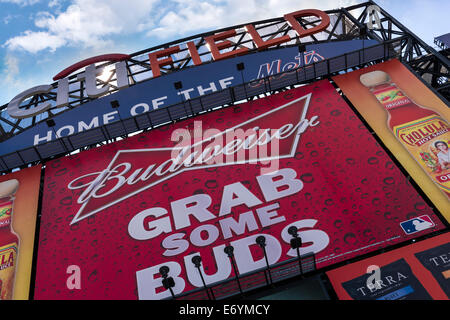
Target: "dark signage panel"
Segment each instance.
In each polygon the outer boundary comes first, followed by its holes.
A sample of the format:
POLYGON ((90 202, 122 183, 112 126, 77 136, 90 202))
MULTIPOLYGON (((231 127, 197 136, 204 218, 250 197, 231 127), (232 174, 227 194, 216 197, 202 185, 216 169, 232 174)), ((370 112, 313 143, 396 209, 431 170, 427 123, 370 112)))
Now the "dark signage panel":
POLYGON ((450 296, 450 232, 383 254, 327 272, 329 278, 337 294, 339 299, 350 300, 448 300, 450 296))

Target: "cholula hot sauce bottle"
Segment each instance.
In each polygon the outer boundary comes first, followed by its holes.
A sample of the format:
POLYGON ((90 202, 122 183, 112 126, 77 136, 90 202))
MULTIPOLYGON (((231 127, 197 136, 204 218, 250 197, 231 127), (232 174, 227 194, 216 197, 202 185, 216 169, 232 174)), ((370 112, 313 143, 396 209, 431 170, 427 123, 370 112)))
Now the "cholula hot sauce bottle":
POLYGON ((13 296, 14 282, 15 272, 17 261, 19 238, 14 232, 11 225, 12 219, 12 212, 14 200, 14 195, 19 185, 18 180, 14 179, 0 183, 0 300, 11 300, 13 296))
POLYGON ((389 75, 382 71, 374 71, 361 75, 360 80, 363 85, 369 88, 388 113, 388 126, 400 142, 450 200, 450 135, 448 122, 438 113, 417 104, 404 94, 391 80, 389 75))

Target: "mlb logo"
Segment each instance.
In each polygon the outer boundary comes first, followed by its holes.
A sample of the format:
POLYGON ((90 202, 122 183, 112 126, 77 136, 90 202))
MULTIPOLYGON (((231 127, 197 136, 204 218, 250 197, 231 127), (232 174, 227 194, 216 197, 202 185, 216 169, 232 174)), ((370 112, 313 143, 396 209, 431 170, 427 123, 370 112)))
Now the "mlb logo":
POLYGON ((411 234, 430 228, 434 227, 435 225, 434 223, 429 216, 425 215, 423 215, 400 223, 400 225, 406 234, 411 234))

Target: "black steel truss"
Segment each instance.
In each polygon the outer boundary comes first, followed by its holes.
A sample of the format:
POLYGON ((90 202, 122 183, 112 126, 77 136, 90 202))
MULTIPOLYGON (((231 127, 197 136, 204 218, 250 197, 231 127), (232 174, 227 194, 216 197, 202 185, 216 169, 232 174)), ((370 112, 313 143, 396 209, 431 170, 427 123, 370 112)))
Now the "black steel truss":
POLYGON ((383 42, 396 39, 401 39, 399 46, 395 48, 401 61, 407 65, 421 78, 444 97, 449 102, 450 98, 448 86, 450 78, 450 63, 448 50, 443 50, 442 52, 438 52, 419 38, 383 9, 379 7, 380 11, 379 17, 380 19, 379 24, 374 24, 372 29, 367 28, 367 23, 370 18, 370 7, 377 3, 370 1, 362 7, 359 5, 344 9, 342 10, 346 11, 356 13, 357 9, 361 11, 357 19, 353 20, 355 26, 357 26, 362 33, 366 33, 371 38, 383 42))
POLYGON ((165 300, 217 300, 232 299, 252 292, 257 289, 264 288, 286 280, 312 273, 316 271, 316 259, 315 254, 311 252, 305 255, 287 260, 249 272, 249 273, 236 276, 196 289, 164 299, 165 300))
MULTIPOLYGON (((429 54, 416 59, 409 63, 409 65, 412 69, 438 92, 450 102, 450 88, 449 69, 449 65, 445 66, 438 57, 432 54, 429 54)), ((450 49, 446 49, 439 52, 442 56, 450 60, 450 49)))
POLYGON ((53 158, 69 154, 81 150, 92 148, 104 143, 110 143, 134 133, 151 129, 224 107, 234 106, 247 101, 279 92, 314 81, 327 78, 345 72, 359 69, 399 56, 392 48, 399 40, 394 40, 352 52, 336 57, 265 78, 256 80, 262 84, 258 86, 250 86, 248 82, 193 99, 184 101, 164 108, 158 109, 132 117, 124 119, 99 127, 84 131, 52 141, 0 156, 0 172, 6 172, 18 167, 25 167, 31 164, 41 163, 53 158))

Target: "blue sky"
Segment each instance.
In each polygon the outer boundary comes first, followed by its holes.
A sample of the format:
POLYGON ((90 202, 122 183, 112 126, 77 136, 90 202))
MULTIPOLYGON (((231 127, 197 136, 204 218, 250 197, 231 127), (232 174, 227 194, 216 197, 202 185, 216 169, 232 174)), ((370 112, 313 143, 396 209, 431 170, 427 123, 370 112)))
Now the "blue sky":
MULTIPOLYGON (((17 94, 36 85, 52 83, 52 77, 61 70, 74 63, 92 56, 109 53, 131 53, 191 35, 236 24, 276 17, 301 9, 316 8, 324 10, 337 8, 363 2, 358 0, 203 0, 8 0, 0 0, 0 105, 7 103, 17 94)), ((417 35, 433 46, 434 37, 450 32, 450 1, 444 0, 378 0, 377 3, 417 35)))

